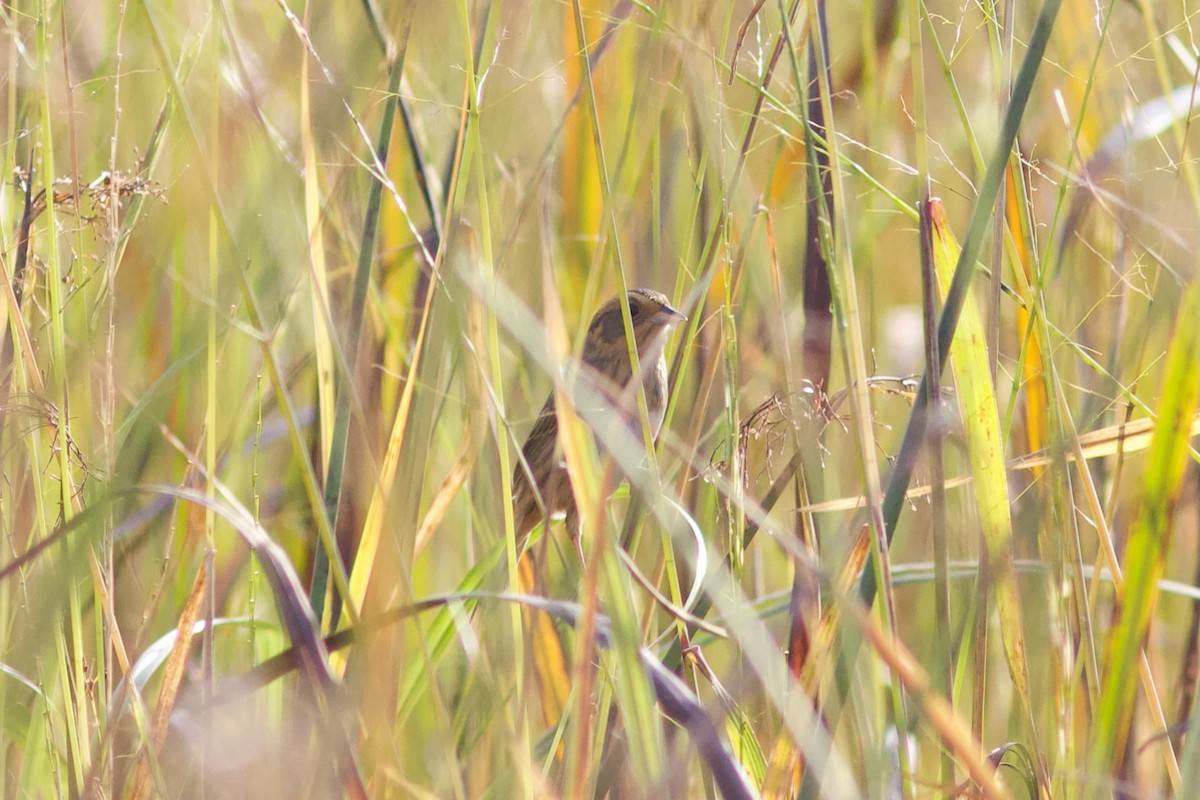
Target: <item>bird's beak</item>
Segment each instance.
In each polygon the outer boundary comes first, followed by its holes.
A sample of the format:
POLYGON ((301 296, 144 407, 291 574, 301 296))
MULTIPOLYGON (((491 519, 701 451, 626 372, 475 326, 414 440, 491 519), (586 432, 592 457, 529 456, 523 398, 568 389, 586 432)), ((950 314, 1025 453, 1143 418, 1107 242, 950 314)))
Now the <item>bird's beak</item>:
POLYGON ((687 321, 687 317, 683 314, 668 305, 663 305, 652 319, 657 324, 666 327, 670 327, 687 321))

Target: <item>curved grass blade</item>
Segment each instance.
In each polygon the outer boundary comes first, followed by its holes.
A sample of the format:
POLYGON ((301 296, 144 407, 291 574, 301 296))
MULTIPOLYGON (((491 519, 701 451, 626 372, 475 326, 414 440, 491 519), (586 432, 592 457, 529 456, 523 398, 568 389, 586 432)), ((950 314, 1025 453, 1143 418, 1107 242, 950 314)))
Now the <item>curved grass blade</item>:
MULTIPOLYGON (((681 725, 687 730, 701 757, 709 769, 722 796, 726 798, 753 798, 757 796, 747 777, 723 740, 707 710, 683 680, 665 666, 645 648, 640 648, 638 654, 660 708, 667 716, 681 725)), ((528 605, 557 618, 574 627, 584 611, 577 604, 519 595, 498 595, 503 599, 528 605)), ((595 614, 593 624, 594 641, 600 648, 612 647, 612 634, 607 616, 595 614)))

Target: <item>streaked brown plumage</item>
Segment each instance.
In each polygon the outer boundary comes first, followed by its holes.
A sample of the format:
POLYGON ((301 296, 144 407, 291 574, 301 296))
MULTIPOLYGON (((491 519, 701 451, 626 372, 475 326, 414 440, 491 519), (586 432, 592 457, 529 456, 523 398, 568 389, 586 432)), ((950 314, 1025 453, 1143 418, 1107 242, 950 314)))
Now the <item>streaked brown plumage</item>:
MULTIPOLYGON (((566 512, 568 531, 574 540, 579 536, 579 519, 569 479, 558 446, 558 425, 553 391, 547 399, 522 449, 522 461, 515 469, 512 484, 515 526, 518 545, 546 517, 566 512)), ((670 306, 667 296, 649 289, 638 288, 628 291, 627 298, 641 368, 652 437, 657 438, 667 406, 668 392, 667 367, 663 350, 669 328, 687 318, 670 306)), ((641 440, 640 422, 633 393, 623 391, 632 377, 632 373, 619 297, 614 297, 599 308, 589 325, 582 353, 582 362, 598 377, 603 394, 641 440)))

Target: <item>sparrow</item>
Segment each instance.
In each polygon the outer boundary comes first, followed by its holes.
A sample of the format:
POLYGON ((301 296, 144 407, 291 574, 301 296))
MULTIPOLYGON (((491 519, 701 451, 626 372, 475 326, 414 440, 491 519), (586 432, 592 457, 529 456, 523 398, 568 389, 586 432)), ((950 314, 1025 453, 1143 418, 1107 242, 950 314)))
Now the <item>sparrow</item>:
MULTIPOLYGON (((627 302, 640 365, 652 439, 656 440, 662 425, 668 401, 668 372, 664 350, 670 328, 687 318, 671 306, 665 295, 647 288, 633 288, 623 297, 612 297, 597 310, 588 327, 582 353, 583 368, 611 409, 617 413, 637 439, 641 441, 641 428, 635 393, 627 390, 633 377, 621 304, 627 302)), ((578 548, 580 520, 565 463, 559 448, 555 395, 551 391, 524 443, 521 460, 513 472, 512 493, 516 537, 519 550, 529 533, 541 522, 565 511, 568 532, 578 548)))

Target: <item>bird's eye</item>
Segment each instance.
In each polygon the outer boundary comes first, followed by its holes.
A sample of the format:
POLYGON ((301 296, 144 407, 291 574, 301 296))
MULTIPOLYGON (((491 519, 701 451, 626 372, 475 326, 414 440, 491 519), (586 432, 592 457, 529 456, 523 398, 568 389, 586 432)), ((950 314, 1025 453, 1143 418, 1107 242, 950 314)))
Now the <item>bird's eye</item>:
POLYGON ((632 320, 637 320, 640 312, 640 306, 634 304, 630 306, 630 316, 632 320))

